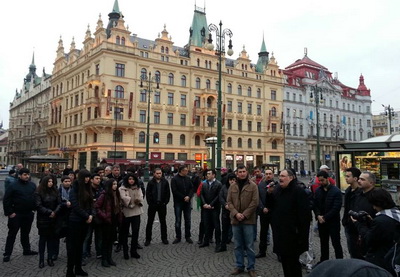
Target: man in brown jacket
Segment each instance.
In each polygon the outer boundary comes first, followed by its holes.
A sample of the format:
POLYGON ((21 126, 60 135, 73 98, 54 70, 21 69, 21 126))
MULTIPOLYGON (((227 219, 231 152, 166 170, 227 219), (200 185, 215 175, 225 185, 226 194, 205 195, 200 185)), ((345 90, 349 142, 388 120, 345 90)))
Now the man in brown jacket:
POLYGON ((237 169, 237 182, 229 187, 227 201, 229 207, 235 246, 235 250, 234 250, 236 262, 236 266, 231 275, 237 275, 243 272, 245 267, 244 263, 245 251, 246 251, 248 263, 247 268, 249 276, 253 277, 257 276, 255 269, 254 233, 254 226, 256 223, 256 211, 259 201, 259 194, 257 185, 249 179, 248 172, 244 166, 239 166, 237 169))

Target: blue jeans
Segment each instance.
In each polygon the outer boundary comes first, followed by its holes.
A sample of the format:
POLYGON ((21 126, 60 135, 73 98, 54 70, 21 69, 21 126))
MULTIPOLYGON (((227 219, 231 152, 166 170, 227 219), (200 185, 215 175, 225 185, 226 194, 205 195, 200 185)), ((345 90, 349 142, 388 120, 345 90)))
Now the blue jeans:
POLYGON ((254 238, 254 224, 233 224, 232 226, 235 248, 234 250, 236 262, 236 267, 241 269, 245 269, 244 261, 245 251, 246 251, 248 263, 247 270, 254 270, 255 264, 254 238))
POLYGON ((174 203, 175 221, 175 226, 176 238, 180 239, 182 238, 181 229, 182 217, 182 213, 183 213, 185 224, 185 238, 190 238, 191 236, 191 209, 192 211, 191 201, 187 202, 174 203))

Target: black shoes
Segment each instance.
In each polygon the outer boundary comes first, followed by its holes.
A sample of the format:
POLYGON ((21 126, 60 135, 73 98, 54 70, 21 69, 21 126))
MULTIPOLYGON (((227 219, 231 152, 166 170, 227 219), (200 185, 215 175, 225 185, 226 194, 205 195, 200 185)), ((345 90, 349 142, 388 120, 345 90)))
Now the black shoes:
POLYGON ((199 247, 200 248, 208 247, 209 245, 209 243, 204 243, 206 242, 202 243, 199 247))
POLYGON ((176 244, 181 242, 181 239, 180 238, 176 238, 172 243, 172 244, 176 244))
POLYGON ((84 271, 81 269, 79 270, 75 270, 75 275, 78 276, 88 276, 88 273, 84 271))
POLYGON ((111 266, 116 266, 117 265, 111 258, 109 261, 108 259, 108 264, 111 266))
POLYGON ((39 261, 39 267, 40 269, 44 268, 45 264, 44 266, 44 261, 42 260, 43 261, 39 261))
POLYGON ((170 242, 166 239, 163 239, 162 242, 163 244, 168 245, 169 243, 170 242))
POLYGON ((132 258, 139 259, 140 257, 140 255, 136 252, 131 252, 131 256, 132 258))
POLYGON ((115 253, 116 253, 120 252, 122 248, 121 244, 117 244, 115 249, 115 253))
POLYGON ((126 261, 127 259, 128 261, 129 257, 128 253, 124 253, 123 256, 126 261))
POLYGON ((9 262, 10 260, 10 255, 7 255, 3 256, 3 262, 9 262))
POLYGON ((143 245, 142 247, 138 242, 137 247, 137 249, 143 249, 143 245))
POLYGON ((29 250, 28 251, 24 251, 23 254, 25 256, 37 255, 39 253, 37 251, 29 250))
POLYGON ((149 246, 150 244, 150 240, 146 240, 144 244, 144 246, 149 246))
POLYGON ((53 267, 55 265, 53 260, 51 259, 47 259, 47 262, 48 266, 53 267))
POLYGON ((102 267, 110 267, 110 265, 107 260, 102 260, 102 264, 101 262, 102 267))
POLYGON ((266 253, 259 253, 254 257, 257 258, 261 258, 266 257, 266 253))
POLYGON ((227 250, 226 246, 219 246, 217 245, 215 249, 215 253, 219 253, 222 252, 227 251, 227 250))
POLYGON ((186 238, 186 242, 190 244, 193 244, 193 240, 190 238, 186 238))

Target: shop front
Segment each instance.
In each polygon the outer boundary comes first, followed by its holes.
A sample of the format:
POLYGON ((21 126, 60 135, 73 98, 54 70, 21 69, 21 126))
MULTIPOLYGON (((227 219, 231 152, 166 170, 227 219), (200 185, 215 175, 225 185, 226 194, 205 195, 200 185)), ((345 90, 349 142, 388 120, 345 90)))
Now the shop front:
POLYGON ((390 186, 390 190, 395 191, 400 187, 400 134, 395 134, 370 138, 361 142, 347 143, 341 144, 344 150, 338 151, 336 153, 336 159, 337 163, 336 168, 336 173, 338 184, 341 190, 345 190, 348 186, 345 180, 345 173, 347 168, 352 167, 356 167, 362 171, 368 171, 374 173, 377 179, 377 184, 387 187, 390 186))

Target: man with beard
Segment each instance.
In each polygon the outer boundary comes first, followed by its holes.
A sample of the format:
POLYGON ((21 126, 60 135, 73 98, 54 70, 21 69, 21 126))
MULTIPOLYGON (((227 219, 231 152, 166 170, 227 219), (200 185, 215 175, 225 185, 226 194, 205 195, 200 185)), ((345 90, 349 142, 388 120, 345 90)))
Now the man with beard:
POLYGON ((147 186, 146 197, 148 204, 148 218, 146 228, 146 233, 145 246, 149 246, 152 238, 152 230, 155 214, 158 213, 159 220, 160 224, 161 234, 161 239, 164 244, 168 244, 167 235, 166 214, 167 216, 167 205, 170 199, 170 187, 168 182, 163 176, 161 168, 156 168, 154 172, 153 178, 148 182, 147 186))
POLYGON ((244 262, 245 253, 246 251, 248 261, 247 268, 248 272, 251 277, 256 277, 255 264, 254 239, 254 226, 256 223, 256 211, 259 200, 259 195, 257 185, 249 179, 248 171, 245 166, 242 165, 237 168, 237 182, 231 185, 228 191, 227 203, 230 211, 233 234, 234 238, 235 250, 236 266, 231 275, 238 275, 244 272, 245 265, 244 262))
POLYGON ((273 233, 274 251, 277 255, 281 257, 282 266, 285 277, 302 277, 302 269, 299 260, 300 254, 308 250, 309 242, 309 231, 311 216, 309 200, 307 195, 304 189, 297 185, 297 180, 291 170, 284 169, 280 172, 279 179, 279 186, 276 186, 268 188, 267 205, 271 213, 271 224, 273 233))
POLYGON ((342 205, 342 197, 340 189, 330 184, 329 179, 329 174, 325 171, 320 171, 317 175, 321 186, 317 188, 315 193, 314 210, 315 216, 318 222, 318 228, 320 240, 321 254, 320 263, 329 259, 329 237, 331 239, 335 254, 336 259, 343 259, 343 251, 340 240, 340 212, 342 205))

